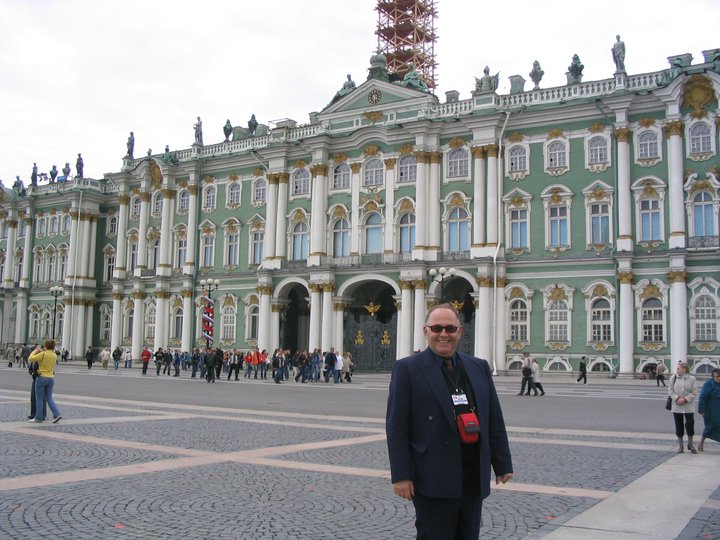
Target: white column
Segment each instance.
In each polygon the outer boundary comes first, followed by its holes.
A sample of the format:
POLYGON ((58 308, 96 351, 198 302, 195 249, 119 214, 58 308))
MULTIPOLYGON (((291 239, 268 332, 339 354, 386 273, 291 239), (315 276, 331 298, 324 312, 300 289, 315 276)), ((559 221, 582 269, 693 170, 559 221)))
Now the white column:
POLYGON ((64 303, 62 340, 63 346, 69 350, 73 358, 83 357, 84 350, 78 351, 74 349, 74 344, 72 340, 73 332, 73 310, 70 304, 69 293, 66 289, 66 300, 64 303))
POLYGON ((687 290, 686 283, 687 273, 683 271, 670 271, 667 276, 671 284, 670 291, 670 338, 671 360, 672 367, 674 372, 677 362, 686 361, 688 352, 688 333, 687 329, 688 321, 687 290))
POLYGON ((270 331, 271 337, 271 348, 267 348, 270 353, 278 347, 284 347, 284 344, 280 343, 279 329, 280 327, 280 313, 284 310, 285 306, 281 304, 273 304, 271 307, 271 327, 270 331))
MULTIPOLYGON (((17 232, 18 222, 16 218, 12 217, 7 219, 6 222, 8 229, 6 247, 4 272, 2 278, 3 286, 7 289, 14 289, 14 282, 13 278, 15 267, 16 259, 15 255, 16 251, 17 232)), ((19 318, 19 311, 18 313, 18 320, 19 318)))
POLYGON ((82 344, 83 351, 89 345, 93 345, 94 312, 94 304, 89 300, 85 307, 83 315, 84 323, 85 323, 84 330, 84 340, 82 344))
POLYGON ((333 343, 334 333, 333 335, 334 325, 332 306, 332 299, 334 288, 334 283, 327 283, 322 286, 323 295, 322 302, 322 315, 321 332, 320 349, 323 351, 329 350, 329 348, 334 346, 340 349, 342 344, 333 343))
POLYGON ((187 247, 186 260, 183 269, 183 273, 191 275, 194 274, 197 263, 195 259, 196 255, 196 245, 199 232, 198 230, 197 201, 198 187, 195 183, 188 186, 189 196, 188 221, 187 240, 187 247))
POLYGON ((16 341, 24 343, 27 342, 28 326, 28 302, 27 291, 19 291, 16 297, 16 317, 15 334, 16 341))
POLYGON ((278 204, 278 174, 267 174, 267 184, 268 188, 267 195, 267 206, 265 227, 264 236, 264 258, 270 260, 276 257, 276 228, 277 224, 276 219, 278 204))
POLYGON ((283 172, 278 174, 278 208, 276 218, 276 258, 282 259, 286 258, 287 237, 286 234, 287 216, 288 184, 289 174, 283 172))
POLYGON ((391 255, 396 251, 395 242, 395 234, 396 230, 395 221, 395 180, 396 174, 395 170, 396 162, 394 158, 384 159, 385 167, 385 216, 384 239, 384 254, 391 255))
POLYGON ((168 276, 171 274, 172 265, 171 246, 173 222, 173 215, 174 203, 176 195, 176 190, 167 188, 162 190, 163 197, 163 201, 161 225, 160 248, 158 268, 155 272, 159 275, 168 276))
MULTIPOLYGON (((428 244, 428 228, 429 224, 428 207, 428 192, 427 165, 428 157, 426 152, 415 152, 417 163, 416 188, 416 249, 413 250, 413 259, 424 260, 424 252, 428 244)), ((417 343, 417 335, 415 340, 417 343)), ((414 350, 418 350, 415 346, 414 350)), ((417 310, 417 303, 415 307, 417 310)))
POLYGON ((496 144, 487 145, 487 165, 488 169, 487 174, 487 194, 486 215, 487 245, 496 246, 499 241, 497 220, 498 216, 497 200, 498 196, 498 167, 497 163, 499 150, 496 144))
MULTIPOLYGON (((32 251, 32 239, 34 235, 33 222, 31 217, 25 217, 26 233, 24 243, 22 273, 20 277, 20 288, 28 288, 30 284, 30 273, 33 262, 32 251)), ((27 215, 30 215, 30 211, 28 208, 27 215)))
POLYGON ((92 216, 88 213, 80 213, 80 221, 82 225, 81 229, 82 233, 81 238, 81 245, 80 245, 78 270, 79 274, 75 277, 82 278, 87 278, 89 274, 91 238, 92 216))
POLYGON ((400 280, 401 294, 401 307, 399 315, 397 359, 403 358, 412 354, 414 341, 413 324, 413 300, 412 281, 400 280))
POLYGON ((624 375, 632 375, 634 367, 634 359, 633 354, 635 341, 634 296, 634 292, 632 288, 632 282, 635 276, 630 272, 619 272, 618 276, 620 283, 619 299, 620 303, 619 316, 619 372, 624 375))
POLYGON ((617 200, 618 202, 618 232, 617 247, 618 251, 633 251, 632 224, 632 201, 630 167, 630 132, 626 127, 621 127, 616 130, 617 150, 618 186, 617 200))
POLYGON ((326 245, 327 199, 328 166, 319 164, 311 167, 312 179, 311 208, 311 216, 310 257, 326 256, 326 245))
POLYGON ((497 366, 493 365, 492 341, 485 336, 491 336, 492 329, 492 325, 490 317, 491 309, 491 293, 493 282, 492 277, 478 277, 478 303, 475 314, 475 339, 474 352, 476 357, 486 359, 494 370, 497 366))
POLYGON ((76 304, 72 306, 73 316, 72 341, 73 345, 70 349, 78 352, 76 354, 83 355, 88 345, 90 346, 89 339, 86 339, 86 330, 87 326, 85 305, 86 300, 76 300, 76 304))
POLYGON ((145 302, 144 304, 145 293, 141 292, 134 292, 133 295, 134 300, 133 307, 133 321, 132 336, 131 355, 133 359, 139 359, 141 354, 142 344, 143 346, 145 319, 145 302))
MULTIPOLYGON (((81 242, 82 226, 82 221, 79 219, 80 215, 80 211, 77 209, 70 211, 71 219, 71 227, 69 249, 68 258, 67 277, 71 278, 76 276, 78 268, 77 262, 78 258, 78 246, 81 242)), ((77 351, 71 351, 74 355, 77 351)))
POLYGON ((360 209, 360 182, 361 184, 360 172, 362 167, 362 163, 350 163, 351 171, 351 225, 350 254, 357 257, 360 253, 360 220, 361 216, 360 209))
POLYGON ((195 318, 195 311, 193 308, 193 291, 190 289, 182 289, 181 293, 183 300, 183 315, 182 330, 181 347, 183 351, 192 352, 194 340, 193 337, 193 322, 195 318))
MULTIPOLYGON (((473 166, 473 246, 483 246, 486 242, 486 224, 485 220, 486 204, 486 193, 487 187, 485 173, 485 148, 481 146, 476 146, 472 148, 473 166)), ((475 339, 476 343, 481 340, 475 339)), ((485 356, 483 358, 489 358, 485 356)))
POLYGON ((322 305, 321 286, 317 284, 313 283, 309 285, 310 293, 310 322, 308 346, 309 350, 321 347, 321 329, 322 305))
POLYGON ((413 280, 414 292, 414 296, 413 339, 413 351, 421 350, 425 348, 426 344, 423 328, 424 328, 426 313, 425 286, 425 280, 413 280))
POLYGON ((673 121, 666 126, 669 137, 668 148, 668 170, 670 227, 669 242, 669 249, 685 248, 686 244, 685 209, 683 186, 684 181, 683 174, 683 165, 682 142, 683 124, 679 121, 673 121))
MULTIPOLYGON (((337 303, 333 305, 334 321, 334 336, 333 343, 330 345, 341 351, 344 347, 344 311, 346 307, 344 303, 337 303)), ((349 336, 351 340, 355 336, 349 336)))
POLYGON ((98 221, 96 215, 89 215, 88 218, 89 219, 90 247, 87 251, 88 252, 87 256, 88 260, 85 275, 90 279, 95 279, 95 255, 97 252, 97 229, 98 221))
POLYGON ((140 192, 141 205, 140 220, 138 230, 139 230, 138 247, 138 262, 136 270, 136 275, 140 275, 141 271, 147 268, 147 235, 149 220, 149 205, 151 196, 149 192, 140 192))
POLYGON ((156 305, 156 312, 155 347, 162 347, 164 350, 168 345, 168 320, 169 316, 168 311, 168 304, 169 292, 165 291, 155 291, 156 305))
POLYGON ((116 253, 116 265, 112 276, 117 279, 121 279, 125 277, 127 257, 127 231, 129 207, 130 198, 126 195, 119 195, 119 210, 117 234, 116 253))
POLYGON ((495 365, 498 371, 506 371, 506 338, 507 334, 506 327, 506 310, 505 287, 507 279, 503 277, 498 277, 494 292, 496 294, 493 327, 495 334, 495 342, 494 359, 495 365))
POLYGON ((263 349, 272 350, 273 345, 270 341, 272 336, 271 321, 271 303, 272 287, 268 285, 262 285, 257 287, 260 295, 259 314, 258 343, 258 348, 262 351, 263 349))
POLYGON ((123 293, 118 291, 112 293, 113 303, 111 325, 111 351, 122 345, 122 324, 123 316, 122 305, 123 293))
POLYGON ((427 243, 428 247, 436 251, 440 251, 440 235, 441 231, 440 208, 440 167, 442 162, 443 154, 437 151, 434 151, 429 154, 430 166, 430 177, 428 193, 428 232, 427 243))

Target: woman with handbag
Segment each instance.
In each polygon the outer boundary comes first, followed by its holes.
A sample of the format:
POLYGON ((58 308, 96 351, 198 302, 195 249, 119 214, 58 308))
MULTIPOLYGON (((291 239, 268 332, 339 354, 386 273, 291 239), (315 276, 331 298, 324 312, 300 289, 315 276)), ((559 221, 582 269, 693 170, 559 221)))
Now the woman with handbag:
POLYGON ((39 423, 45 420, 44 414, 46 402, 53 414, 53 423, 59 422, 62 417, 58 408, 53 398, 54 376, 54 370, 56 365, 57 359, 55 352, 55 341, 51 339, 45 341, 44 348, 37 347, 28 359, 30 363, 38 362, 38 375, 35 382, 36 404, 36 416, 28 421, 32 423, 39 423))
POLYGON ((695 406, 694 402, 697 397, 697 385, 696 380, 693 376, 689 374, 689 368, 687 362, 679 362, 677 366, 676 373, 671 379, 668 388, 669 395, 671 399, 671 410, 674 418, 676 435, 678 438, 679 444, 678 453, 684 453, 683 438, 686 431, 688 440, 687 448, 692 453, 696 455, 697 451, 693 444, 694 430, 694 410, 695 406))

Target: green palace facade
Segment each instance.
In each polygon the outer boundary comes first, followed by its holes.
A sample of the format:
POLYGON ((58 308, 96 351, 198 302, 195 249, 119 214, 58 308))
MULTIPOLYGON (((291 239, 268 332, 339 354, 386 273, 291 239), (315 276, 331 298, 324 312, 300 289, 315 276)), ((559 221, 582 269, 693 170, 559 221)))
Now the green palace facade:
POLYGON ((590 370, 637 377, 647 365, 662 361, 669 368, 687 358, 693 373, 704 373, 720 365, 719 125, 720 49, 712 49, 694 64, 689 53, 671 57, 666 71, 631 75, 620 69, 608 79, 586 82, 575 73, 565 86, 527 90, 516 75, 509 95, 497 94, 497 78, 479 78, 469 100, 447 91, 444 101, 411 80, 388 73, 384 56, 373 55, 366 82, 346 85, 323 111, 311 113, 307 125, 289 121, 229 130, 225 141, 203 145, 201 133, 187 150, 124 159, 120 170, 98 179, 75 177, 4 191, 0 205, 1 336, 4 344, 35 342, 53 336, 77 358, 90 346, 129 348, 136 359, 144 346, 189 350, 205 346, 201 321, 205 301, 201 280, 220 280, 211 294, 215 306, 213 344, 226 348, 351 350, 361 370, 389 370, 394 360, 424 347, 423 324, 428 306, 449 301, 462 313, 462 350, 488 359, 499 373, 518 368, 522 353, 529 352, 546 372, 572 371, 586 355, 590 370))

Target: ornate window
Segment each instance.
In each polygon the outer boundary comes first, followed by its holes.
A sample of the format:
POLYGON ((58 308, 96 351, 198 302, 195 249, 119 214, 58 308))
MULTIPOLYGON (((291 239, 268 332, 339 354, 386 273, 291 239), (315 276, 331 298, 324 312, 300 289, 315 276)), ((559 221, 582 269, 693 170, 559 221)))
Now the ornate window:
POLYGON ((457 148, 450 151, 448 155, 448 178, 468 177, 469 172, 469 158, 467 149, 463 148, 457 148))
POLYGON ((689 141, 688 155, 692 160, 701 161, 707 159, 714 154, 714 131, 705 121, 698 121, 691 126, 688 130, 688 137, 689 141))
POLYGON ((173 232, 174 256, 174 267, 181 270, 187 260, 187 231, 184 225, 175 228, 173 232))
POLYGON ((365 253, 368 254, 382 253, 383 247, 383 229, 381 215, 375 212, 371 212, 367 217, 365 223, 365 253))
POLYGON ((187 189, 183 189, 179 192, 178 197, 177 207, 180 214, 185 213, 189 211, 190 201, 190 194, 187 189))
POLYGON ((555 300, 548 305, 548 340, 555 342, 564 342, 568 341, 569 332, 568 331, 568 322, 569 316, 567 302, 563 300, 555 300))
POLYGON ((610 308, 610 302, 604 298, 593 300, 591 307, 591 341, 596 342, 608 342, 612 341, 612 312, 610 308))
POLYGON ((350 185, 351 171, 349 166, 345 161, 335 166, 333 170, 333 184, 332 188, 335 190, 345 189, 349 189, 350 185))
POLYGON ((292 260, 305 260, 308 258, 309 246, 309 235, 307 223, 303 222, 299 222, 294 225, 292 232, 292 260))
POLYGON ((253 197, 253 201, 257 203, 264 202, 266 200, 267 186, 267 182, 265 178, 259 178, 254 182, 253 197))
POLYGON ((296 171, 293 177, 292 191, 292 195, 304 195, 310 193, 310 173, 305 169, 301 169, 296 171))
POLYGON ((137 267, 138 261, 138 245, 137 240, 131 240, 128 245, 128 262, 127 267, 130 272, 134 272, 137 267))
POLYGON ((207 234, 203 234, 201 237, 201 246, 202 260, 201 267, 214 267, 215 241, 214 230, 213 233, 207 234))
POLYGON ((546 222, 545 231, 545 243, 546 249, 564 251, 570 247, 571 224, 570 217, 571 211, 572 193, 564 186, 551 186, 542 192, 541 196, 544 205, 546 222))
POLYGON ((555 350, 564 350, 571 345, 571 338, 573 299, 574 289, 563 284, 556 285, 552 284, 542 289, 544 297, 545 327, 545 337, 546 345, 555 350))
POLYGON ((136 196, 132 198, 130 205, 130 218, 137 221, 140 217, 141 211, 141 200, 139 196, 136 196))
POLYGON ((363 184, 365 187, 380 186, 384 185, 384 170, 383 163, 379 158, 374 158, 367 161, 364 166, 363 184))
POLYGON ((23 238, 26 236, 27 232, 27 224, 25 220, 24 219, 20 219, 18 223, 18 238, 23 238))
POLYGON ((585 198, 586 226, 586 247, 601 250, 608 246, 612 245, 613 233, 612 208, 613 200, 612 196, 613 192, 612 188, 603 182, 597 181, 582 192, 585 198))
POLYGON ((205 211, 215 209, 217 200, 217 191, 215 185, 210 185, 205 187, 203 195, 203 208, 205 211))
POLYGON ((664 342, 665 338, 664 321, 664 311, 662 303, 658 298, 648 298, 642 304, 641 319, 642 329, 641 340, 646 343, 659 342, 664 342))
POLYGON ((33 282, 36 283, 45 282, 45 274, 44 253, 41 248, 34 251, 34 259, 33 282))
MULTIPOLYGON (((72 221, 70 215, 66 214, 61 217, 61 235, 65 236, 69 235, 71 231, 72 221)), ((21 230, 25 228, 21 226, 21 230)))
POLYGON ((48 254, 47 258, 48 260, 48 272, 47 270, 48 281, 52 282, 56 281, 57 257, 56 253, 50 249, 48 250, 48 254))
POLYGON ((406 155, 401 157, 399 162, 397 183, 415 182, 417 178, 417 159, 412 155, 406 155))
POLYGON ((264 230, 255 228, 251 232, 251 236, 250 240, 251 246, 251 264, 255 265, 259 265, 263 262, 264 254, 264 230))
POLYGON ((592 137, 588 142, 588 160, 590 164, 602 164, 608 162, 608 146, 606 138, 601 136, 592 137))
POLYGON ((30 320, 29 337, 35 340, 39 340, 41 336, 40 333, 40 313, 37 311, 31 311, 30 316, 30 320))
POLYGON ((399 253, 411 253, 415 246, 415 233, 416 229, 415 224, 416 218, 414 213, 408 213, 401 214, 399 221, 399 253))
POLYGON ((530 202, 532 198, 531 195, 519 189, 514 189, 503 197, 505 220, 505 240, 506 244, 515 254, 519 254, 530 249, 529 223, 531 210, 530 202))
POLYGON ((59 272, 58 281, 62 281, 66 278, 67 270, 68 256, 67 247, 61 247, 59 253, 59 272))
POLYGON ((659 157, 658 148, 658 137, 656 133, 652 132, 645 132, 638 136, 638 155, 640 159, 651 159, 659 157))
POLYGON ((514 173, 523 172, 528 171, 527 148, 523 145, 518 144, 511 147, 509 154, 509 159, 508 168, 509 172, 514 173))
POLYGON ((350 226, 347 220, 342 218, 336 220, 333 226, 333 257, 345 257, 349 256, 350 250, 350 226))
POLYGON ((470 217, 467 211, 461 207, 455 207, 450 210, 447 223, 448 237, 447 247, 449 252, 455 252, 466 251, 470 249, 470 217))
POLYGON ((718 342, 718 325, 720 321, 718 317, 718 306, 716 300, 708 294, 698 296, 692 307, 694 332, 693 341, 714 342, 718 342))
POLYGON ((633 184, 632 189, 634 193, 636 208, 636 220, 635 229, 638 242, 657 245, 664 241, 664 208, 665 186, 659 179, 653 177, 639 180, 633 184))
POLYGON ((158 191, 153 195, 152 210, 152 214, 157 217, 161 216, 162 212, 163 204, 163 195, 162 191, 158 191))
POLYGON ((686 207, 689 229, 688 248, 717 248, 720 243, 720 234, 718 226, 718 215, 720 207, 720 183, 712 172, 706 173, 707 179, 698 180, 696 172, 689 176, 684 188, 686 192, 686 207))
POLYGON ((640 219, 641 223, 640 236, 640 241, 644 241, 649 242, 662 240, 660 203, 659 198, 643 198, 640 202, 640 219))
POLYGON ((635 162, 642 167, 648 167, 657 163, 662 159, 662 133, 660 125, 656 123, 653 119, 644 119, 632 126, 633 132, 635 162))
POLYGON ((224 341, 229 341, 234 342, 236 334, 236 324, 237 316, 235 306, 226 306, 222 308, 221 318, 220 339, 224 341))
POLYGON ((126 316, 124 322, 125 322, 123 330, 124 330, 123 334, 127 339, 131 339, 133 330, 134 322, 134 309, 131 308, 126 311, 126 316))
POLYGON ((146 340, 150 340, 155 338, 156 318, 156 311, 155 306, 151 306, 147 308, 145 315, 145 336, 146 340))
POLYGON ((107 225, 106 232, 107 230, 107 236, 115 236, 117 233, 117 227, 118 221, 117 217, 113 216, 112 216, 108 218, 106 223, 107 225))
POLYGON ((103 305, 100 310, 100 338, 101 342, 105 343, 109 342, 111 337, 112 315, 110 308, 107 305, 103 305))
POLYGON ((510 320, 509 329, 510 334, 509 337, 510 341, 529 343, 529 316, 527 303, 522 299, 514 299, 509 306, 509 316, 510 320))
POLYGON ((224 264, 227 266, 239 266, 239 232, 236 225, 230 225, 226 227, 225 236, 225 242, 226 246, 225 253, 225 259, 224 264))
POLYGON ((46 218, 42 217, 37 219, 37 232, 36 236, 39 238, 46 236, 47 226, 46 218))
POLYGON ((104 273, 103 277, 105 282, 109 282, 112 280, 115 268, 116 257, 114 249, 112 247, 108 247, 105 251, 104 256, 104 273))
POLYGON ((228 206, 234 207, 239 205, 241 201, 241 185, 237 182, 231 182, 227 187, 227 202, 228 206))
POLYGON ((183 334, 182 330, 184 313, 183 309, 178 307, 173 310, 171 314, 170 339, 181 339, 183 334))
POLYGON ((253 304, 248 308, 247 313, 246 336, 246 340, 258 340, 259 318, 259 305, 253 304))
POLYGON ((706 192, 700 192, 693 197, 692 212, 692 236, 698 237, 715 236, 717 228, 715 224, 715 217, 716 213, 715 208, 717 205, 710 193, 706 192))
POLYGON ((569 141, 563 137, 562 139, 554 138, 545 142, 544 146, 545 160, 545 172, 553 176, 558 176, 563 174, 569 170, 569 141))
POLYGON ((58 217, 56 216, 52 216, 49 220, 48 234, 51 236, 55 236, 58 234, 59 230, 59 224, 58 217))

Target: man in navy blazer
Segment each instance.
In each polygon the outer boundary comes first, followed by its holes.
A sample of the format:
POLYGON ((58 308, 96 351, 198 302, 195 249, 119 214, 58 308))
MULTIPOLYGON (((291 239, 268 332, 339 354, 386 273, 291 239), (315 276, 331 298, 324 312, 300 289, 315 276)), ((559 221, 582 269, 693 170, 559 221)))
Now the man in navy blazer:
POLYGON ((494 470, 497 484, 509 481, 514 475, 504 420, 487 361, 469 356, 457 351, 462 329, 457 311, 447 303, 428 310, 424 328, 429 347, 421 352, 397 361, 393 368, 387 407, 386 428, 392 483, 396 494, 413 502, 416 512, 417 538, 427 540, 477 540, 481 522, 482 500, 490 494, 491 466, 494 470), (475 411, 480 425, 479 441, 472 443, 462 443, 456 415, 475 411))

